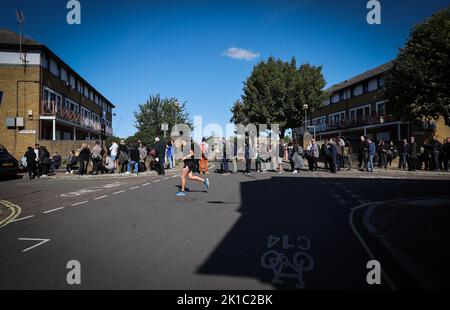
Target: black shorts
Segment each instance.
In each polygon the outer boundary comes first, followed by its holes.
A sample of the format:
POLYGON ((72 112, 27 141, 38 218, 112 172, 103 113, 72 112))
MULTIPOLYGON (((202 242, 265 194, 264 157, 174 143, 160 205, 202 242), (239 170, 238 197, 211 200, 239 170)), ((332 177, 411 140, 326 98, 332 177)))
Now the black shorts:
POLYGON ((195 168, 195 164, 193 160, 191 159, 189 160, 185 160, 184 163, 184 168, 186 168, 186 166, 189 170, 189 172, 193 172, 195 168))

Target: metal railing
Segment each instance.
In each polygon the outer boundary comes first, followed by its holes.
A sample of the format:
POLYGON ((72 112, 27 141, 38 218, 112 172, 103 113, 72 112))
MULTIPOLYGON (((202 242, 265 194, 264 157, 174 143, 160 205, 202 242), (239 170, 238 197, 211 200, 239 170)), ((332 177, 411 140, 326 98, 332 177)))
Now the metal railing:
POLYGON ((390 115, 383 115, 374 114, 370 117, 364 118, 358 118, 349 120, 345 120, 334 122, 325 121, 325 124, 316 125, 316 131, 319 132, 334 130, 346 129, 356 127, 367 126, 381 124, 399 120, 397 116, 397 118, 390 115))
MULTIPOLYGON (((53 116, 60 119, 79 125, 83 127, 97 131, 101 131, 101 123, 97 121, 91 119, 73 110, 62 105, 58 105, 55 101, 49 101, 43 100, 41 106, 42 107, 41 112, 42 116, 53 116)), ((106 126, 106 133, 112 136, 113 132, 113 128, 106 126)))

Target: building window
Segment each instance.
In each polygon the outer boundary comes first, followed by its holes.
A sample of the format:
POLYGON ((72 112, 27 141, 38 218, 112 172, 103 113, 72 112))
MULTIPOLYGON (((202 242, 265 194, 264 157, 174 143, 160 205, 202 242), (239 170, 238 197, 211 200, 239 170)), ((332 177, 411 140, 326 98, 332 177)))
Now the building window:
POLYGON ((363 85, 363 92, 366 93, 368 92, 368 82, 364 82, 363 85))
POLYGON ((333 104, 339 102, 340 98, 340 97, 339 93, 334 94, 331 98, 331 103, 333 104))
POLYGON ((65 82, 69 81, 68 80, 68 75, 66 70, 62 67, 61 68, 61 80, 65 82))
POLYGON ((378 89, 378 81, 377 79, 373 79, 368 82, 368 90, 369 92, 374 91, 378 89))
POLYGON ((79 114, 79 105, 71 100, 70 99, 66 99, 65 106, 72 111, 73 111, 77 114, 79 114))
POLYGON ((58 77, 60 77, 60 74, 57 62, 55 60, 51 59, 50 60, 50 72, 54 75, 58 77))
POLYGON ((352 93, 353 96, 359 96, 363 94, 363 91, 364 89, 362 84, 358 84, 360 85, 355 86, 352 93))
POLYGON ((345 122, 345 112, 339 112, 337 113, 336 113, 329 115, 329 122, 330 126, 339 126, 344 120, 345 122))
POLYGON ((376 104, 377 114, 379 116, 385 116, 386 114, 386 110, 385 101, 381 101, 383 102, 379 102, 376 104))
POLYGON ((353 122, 359 122, 367 120, 370 118, 371 109, 370 105, 366 105, 364 106, 363 106, 353 109, 350 110, 350 120, 353 122))
POLYGON ((379 87, 381 88, 385 86, 385 81, 384 77, 380 77, 378 80, 379 87))
POLYGON ((43 100, 50 104, 51 102, 52 106, 54 103, 54 107, 53 111, 56 112, 60 111, 62 107, 63 102, 62 99, 62 95, 46 87, 44 87, 44 96, 43 100))
POLYGON ((42 62, 43 66, 44 69, 48 69, 49 65, 47 56, 44 54, 42 58, 42 62))
POLYGON ((84 96, 87 98, 89 98, 89 90, 87 86, 84 86, 84 96))

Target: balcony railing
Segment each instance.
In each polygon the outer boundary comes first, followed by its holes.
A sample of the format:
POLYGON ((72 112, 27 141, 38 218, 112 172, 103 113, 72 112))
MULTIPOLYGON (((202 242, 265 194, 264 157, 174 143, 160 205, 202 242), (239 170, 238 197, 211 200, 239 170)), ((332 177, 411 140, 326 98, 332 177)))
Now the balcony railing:
POLYGON ((320 132, 332 130, 337 130, 350 129, 348 128, 367 126, 381 124, 399 120, 391 115, 380 116, 382 115, 373 114, 371 118, 358 118, 350 120, 344 120, 337 122, 329 122, 325 121, 325 124, 316 125, 316 132, 320 132))
MULTIPOLYGON (((97 131, 101 131, 101 123, 93 120, 78 113, 64 106, 58 106, 57 102, 51 101, 42 101, 42 116, 53 116, 60 119, 79 125, 83 127, 97 131)), ((113 134, 113 128, 106 126, 106 132, 109 136, 113 134)))

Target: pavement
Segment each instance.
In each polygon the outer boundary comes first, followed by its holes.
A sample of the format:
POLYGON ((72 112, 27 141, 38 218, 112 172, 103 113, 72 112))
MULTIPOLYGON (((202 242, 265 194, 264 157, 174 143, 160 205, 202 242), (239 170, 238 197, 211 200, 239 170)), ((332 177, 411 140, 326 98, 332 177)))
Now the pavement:
POLYGON ((408 289, 429 288, 430 283, 441 288, 449 287, 437 271, 446 266, 448 259, 445 224, 450 220, 447 210, 450 184, 450 174, 412 173, 378 170, 372 174, 353 170, 334 175, 324 171, 278 174, 273 172, 223 175, 210 171, 211 188, 207 189, 201 183, 188 181, 189 191, 185 197, 175 197, 180 183, 178 171, 168 171, 166 176, 151 174, 138 177, 102 178, 43 178, 32 181, 21 179, 0 182, 1 199, 21 209, 21 213, 0 229, 0 289, 281 289, 408 289), (381 285, 368 285, 367 280, 367 261, 377 259, 383 268, 381 285), (81 265, 81 285, 69 285, 67 263, 75 259, 81 265), (418 239, 422 246, 426 237, 437 242, 425 248, 419 260, 413 246, 418 239), (411 227, 422 227, 411 235, 411 227), (391 206, 403 206, 394 212, 391 206), (423 265, 434 265, 433 271, 423 265), (432 225, 437 219, 441 225, 432 225))

